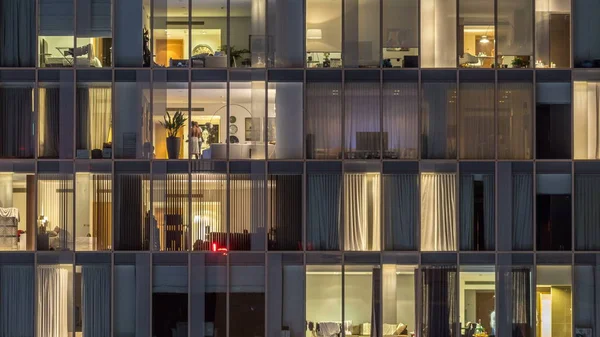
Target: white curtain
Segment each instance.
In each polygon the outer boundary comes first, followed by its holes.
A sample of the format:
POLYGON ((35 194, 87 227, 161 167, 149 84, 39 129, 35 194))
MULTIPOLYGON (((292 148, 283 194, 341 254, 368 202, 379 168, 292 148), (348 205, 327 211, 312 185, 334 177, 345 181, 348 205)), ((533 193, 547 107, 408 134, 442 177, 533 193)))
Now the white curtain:
POLYGON ((265 212, 266 207, 265 192, 265 177, 261 174, 232 174, 230 177, 230 202, 229 206, 230 214, 230 233, 251 233, 251 247, 244 247, 248 250, 264 249, 264 244, 266 239, 265 228, 266 217, 265 212))
POLYGON ((417 83, 385 82, 383 85, 383 123, 384 151, 390 151, 389 154, 384 152, 384 158, 400 159, 417 158, 418 138, 418 87, 417 83))
POLYGON ((576 81, 574 84, 574 129, 574 143, 575 159, 600 159, 600 120, 599 116, 600 106, 600 82, 582 82, 576 81))
POLYGON ((480 83, 461 83, 459 94, 459 120, 458 124, 459 132, 459 154, 461 159, 491 159, 495 157, 494 100, 494 83, 486 82, 480 83))
POLYGON ((421 10, 421 43, 420 47, 422 67, 429 68, 456 67, 457 59, 456 27, 457 23, 456 18, 456 0, 421 0, 420 8, 421 10))
POLYGON ((73 216, 74 199, 73 198, 73 176, 70 174, 38 174, 38 215, 46 217, 48 221, 47 230, 54 230, 57 226, 60 230, 58 237, 50 239, 50 248, 64 250, 73 250, 73 241, 72 234, 74 221, 73 216))
POLYGON ((533 98, 532 89, 533 85, 530 83, 504 83, 498 83, 498 157, 501 159, 532 159, 532 112, 533 98))
POLYGON ((453 173, 425 173, 421 175, 421 251, 452 251, 456 250, 456 175, 453 173))
POLYGON ((110 335, 110 291, 111 287, 110 266, 106 265, 86 265, 82 267, 82 297, 83 319, 83 337, 102 337, 110 335))
POLYGON ((305 124, 306 130, 306 144, 307 158, 312 159, 333 159, 341 157, 342 125, 342 114, 341 83, 314 83, 308 82, 306 88, 306 120, 305 124))
POLYGON ((218 173, 192 173, 192 241, 194 250, 198 250, 200 247, 196 245, 197 240, 203 241, 207 239, 206 234, 213 232, 226 233, 226 227, 227 198, 226 194, 227 190, 226 174, 218 173), (206 230, 208 226, 208 233, 206 230))
POLYGON ((345 207, 344 218, 345 227, 344 242, 344 249, 354 251, 376 251, 380 250, 380 240, 381 236, 380 221, 380 178, 378 174, 350 173, 344 175, 344 203, 345 207))
POLYGON ((91 149, 102 149, 105 142, 111 142, 112 140, 109 136, 112 118, 112 90, 109 86, 108 88, 89 88, 89 98, 90 124, 89 128, 90 132, 90 143, 91 149))
POLYGON ((23 337, 33 337, 33 312, 34 300, 33 296, 34 292, 34 270, 32 266, 20 265, 0 266, 0 336, 23 337))
POLYGON ((372 158, 364 155, 376 154, 380 153, 381 130, 380 119, 380 86, 379 82, 350 82, 346 84, 344 89, 345 103, 344 117, 345 121, 344 138, 345 151, 349 154, 355 152, 358 157, 351 156, 350 158, 372 158))
POLYGON ((52 337, 66 337, 69 331, 68 320, 68 295, 69 271, 64 267, 57 265, 46 265, 42 266, 38 266, 37 275, 37 336, 52 337))

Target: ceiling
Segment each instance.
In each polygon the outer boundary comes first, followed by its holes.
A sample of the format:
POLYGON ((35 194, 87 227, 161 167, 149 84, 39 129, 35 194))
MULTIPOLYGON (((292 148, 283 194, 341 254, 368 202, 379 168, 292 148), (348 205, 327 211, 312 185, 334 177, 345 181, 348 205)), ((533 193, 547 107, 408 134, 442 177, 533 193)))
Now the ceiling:
MULTIPOLYGON (((192 5, 191 12, 193 18, 210 17, 226 17, 227 13, 227 0, 192 0, 192 5)), ((188 0, 155 0, 154 9, 154 16, 183 17, 187 17, 189 14, 189 5, 188 0)), ((230 15, 234 17, 243 16, 250 16, 252 0, 230 0, 230 15)))

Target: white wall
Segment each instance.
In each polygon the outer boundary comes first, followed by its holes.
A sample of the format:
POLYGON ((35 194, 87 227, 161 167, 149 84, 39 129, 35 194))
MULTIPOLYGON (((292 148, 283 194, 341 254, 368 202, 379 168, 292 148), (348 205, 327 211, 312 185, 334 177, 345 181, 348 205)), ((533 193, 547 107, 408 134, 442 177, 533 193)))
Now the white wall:
POLYGON ((342 4, 341 0, 306 0, 306 29, 321 29, 322 33, 322 39, 318 40, 307 40, 306 47, 306 51, 329 52, 340 52, 342 48, 342 4))

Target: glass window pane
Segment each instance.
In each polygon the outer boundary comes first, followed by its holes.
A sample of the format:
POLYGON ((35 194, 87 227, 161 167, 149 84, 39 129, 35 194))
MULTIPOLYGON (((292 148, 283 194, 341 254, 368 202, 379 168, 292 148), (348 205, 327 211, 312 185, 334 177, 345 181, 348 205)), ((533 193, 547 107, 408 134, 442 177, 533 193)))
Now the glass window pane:
POLYGON ((318 0, 306 0, 306 39, 307 67, 330 68, 342 67, 342 0, 334 0, 325 2, 318 0))
POLYGON ((387 336, 391 332, 403 334, 405 332, 409 335, 413 334, 416 330, 417 326, 416 311, 416 280, 415 276, 416 268, 413 266, 394 264, 384 264, 381 269, 382 324, 382 334, 387 336))
POLYGON ((0 219, 3 230, 2 236, 0 236, 0 250, 17 250, 22 251, 34 249, 35 234, 37 225, 35 207, 36 198, 35 189, 35 178, 34 171, 35 167, 33 162, 24 169, 18 168, 17 164, 14 165, 7 162, 0 169, 0 208, 4 209, 4 214, 0 219))
POLYGON ((574 155, 575 159, 600 159, 600 152, 598 148, 599 143, 598 140, 600 135, 598 130, 594 126, 597 122, 600 116, 598 109, 600 106, 600 82, 596 81, 576 81, 573 83, 574 115, 574 147, 575 151, 574 155))
POLYGON ((74 26, 74 0, 40 0, 39 3, 38 38, 39 46, 39 67, 72 67, 74 64, 73 52, 75 27, 74 26))
MULTIPOLYGON (((265 128, 266 104, 266 82, 262 81, 253 81, 249 82, 230 82, 229 113, 230 118, 229 123, 229 159, 265 159, 265 140, 266 132, 265 128), (243 126, 243 130, 238 129, 243 126), (230 131, 236 131, 234 134, 230 131)), ((267 144, 269 153, 274 151, 275 145, 271 144, 267 144)))
POLYGON ((165 72, 158 76, 154 75, 152 105, 152 125, 154 145, 154 158, 159 159, 187 159, 189 153, 185 141, 190 140, 189 135, 189 103, 188 99, 189 95, 188 82, 165 82, 165 72))
MULTIPOLYGON (((566 68, 570 67, 571 53, 571 0, 558 1, 552 0, 535 0, 535 38, 536 44, 535 49, 536 61, 535 68, 566 68)), ((586 6, 586 12, 589 8, 586 6)))
POLYGON ((598 255, 595 254, 591 255, 583 255, 586 261, 579 262, 576 260, 574 268, 574 282, 573 287, 575 290, 573 294, 574 297, 572 302, 573 308, 573 323, 575 327, 575 334, 587 332, 592 333, 590 329, 596 326, 598 310, 600 309, 596 294, 598 287, 599 268, 598 255))
POLYGON ((33 83, 10 83, 4 82, 0 84, 0 115, 3 121, 0 126, 0 141, 3 145, 0 148, 0 157, 5 158, 34 158, 35 141, 34 126, 35 125, 33 83))
POLYGON ((229 17, 232 21, 230 35, 229 48, 231 67, 246 68, 246 67, 263 68, 272 60, 271 56, 266 54, 273 37, 267 34, 266 29, 266 5, 267 1, 262 1, 247 1, 239 2, 235 1, 229 3, 230 8, 229 17))
POLYGON ((0 67, 35 67, 35 53, 36 21, 35 17, 36 9, 36 4, 35 0, 0 0, 0 11, 3 15, 0 25, 0 36, 4 36, 0 43, 0 67))
POLYGON ((151 295, 150 255, 146 254, 115 254, 114 259, 114 293, 113 331, 115 337, 128 337, 140 334, 145 336, 150 335, 150 293, 151 295))
POLYGON ((498 267, 498 289, 497 300, 498 314, 496 315, 497 334, 503 335, 529 337, 533 335, 532 329, 534 324, 539 324, 539 321, 535 323, 532 310, 534 304, 532 278, 532 266, 521 266, 515 263, 498 267))
POLYGON ((342 122, 342 103, 341 96, 342 88, 341 83, 333 82, 319 83, 321 82, 307 82, 306 113, 306 157, 309 159, 332 159, 341 158, 342 122))
POLYGON ((76 60, 77 67, 94 67, 96 68, 112 66, 112 14, 111 0, 77 0, 77 25, 76 30, 77 36, 75 49, 71 51, 76 60))
POLYGON ((201 336, 214 337, 226 335, 227 325, 226 321, 227 315, 227 256, 220 254, 192 254, 190 270, 191 276, 190 313, 191 336, 201 336))
MULTIPOLYGON (((192 0, 191 45, 191 67, 196 68, 224 68, 228 67, 227 54, 227 0, 221 0, 208 2, 201 0, 192 0)), ((238 19, 232 16, 232 22, 238 19)), ((232 27, 236 24, 232 23, 232 27)), ((233 60, 233 58, 228 59, 233 60)))
POLYGON ((496 187, 498 200, 497 206, 498 232, 503 234, 498 235, 498 246, 500 250, 509 250, 522 251, 533 250, 533 176, 532 171, 533 167, 531 162, 498 162, 497 169, 498 183, 496 187))
POLYGON ((449 159, 456 158, 457 150, 457 143, 456 139, 457 133, 457 87, 455 79, 447 81, 423 81, 421 89, 421 111, 422 119, 421 124, 422 158, 431 159, 449 159))
POLYGON ((279 170, 270 168, 268 179, 268 191, 267 200, 269 229, 268 234, 269 250, 303 250, 302 239, 303 234, 302 230, 303 218, 302 210, 303 186, 302 166, 295 163, 283 163, 288 165, 288 170, 283 169, 279 170))
POLYGON ((493 80, 481 79, 473 81, 461 80, 459 91, 459 155, 461 159, 493 159, 495 156, 495 142, 494 131, 495 123, 494 119, 495 99, 495 87, 493 80))
POLYGON ((538 319, 536 326, 536 336, 557 335, 572 336, 572 283, 571 279, 572 275, 571 266, 537 266, 536 281, 536 316, 538 319))
POLYGON ((34 322, 36 316, 34 316, 34 304, 37 300, 34 280, 35 276, 35 269, 33 263, 33 255, 30 255, 30 261, 16 261, 13 255, 9 258, 11 261, 3 261, 0 265, 0 276, 4 285, 0 290, 0 315, 12 318, 6 320, 2 328, 5 333, 11 336, 34 336, 34 330, 36 326, 34 322))
POLYGON ((120 159, 125 158, 129 159, 140 158, 152 158, 154 154, 153 146, 151 142, 152 136, 152 124, 150 98, 150 82, 149 84, 150 73, 145 71, 125 71, 121 72, 116 72, 116 79, 114 95, 115 107, 113 146, 115 157, 120 159))
POLYGON ((76 173, 76 230, 75 247, 77 251, 85 251, 108 250, 112 249, 113 207, 113 180, 110 169, 106 171, 90 168, 89 172, 84 171, 76 173))
POLYGON ((152 330, 154 336, 180 336, 184 337, 188 335, 188 310, 189 306, 188 299, 188 255, 170 254, 162 256, 160 260, 155 256, 152 268, 152 330))
POLYGON ((74 328, 73 312, 73 288, 74 274, 72 262, 70 263, 46 264, 38 264, 37 268, 36 285, 36 300, 37 304, 36 309, 37 316, 36 333, 37 336, 48 336, 65 337, 72 336, 74 328))
POLYGON ((425 68, 433 68, 456 67, 457 47, 456 27, 457 23, 457 11, 456 0, 421 0, 420 9, 421 10, 420 17, 421 26, 420 34, 421 66, 425 68))
POLYGON ((494 68, 496 52, 495 15, 494 0, 459 0, 459 28, 458 43, 459 65, 463 67, 488 68, 494 68))
POLYGON ((294 254, 268 254, 268 272, 267 303, 268 326, 267 336, 278 336, 282 334, 289 334, 290 337, 302 337, 306 336, 306 322, 304 319, 305 281, 302 255, 294 254))
POLYGON ((499 81, 497 88, 498 112, 498 159, 532 159, 532 138, 533 130, 532 125, 533 93, 533 84, 527 81, 519 82, 499 81))
POLYGON ((416 159, 418 155, 418 84, 415 82, 400 82, 384 81, 383 86, 383 155, 384 159, 416 159))
POLYGON ((419 52, 418 37, 418 22, 419 18, 418 7, 419 9, 418 0, 383 0, 383 8, 382 12, 383 16, 383 67, 393 67, 414 68, 418 67, 418 56, 419 52))
POLYGON ((462 163, 460 167, 460 184, 459 188, 460 204, 460 250, 475 251, 494 250, 495 246, 495 184, 494 163, 462 163))
POLYGON ((229 336, 234 337, 243 337, 252 336, 261 337, 265 336, 265 319, 266 315, 265 298, 266 291, 265 284, 265 254, 233 254, 230 256, 229 275, 229 336))
MULTIPOLYGON (((381 268, 378 266, 364 265, 344 265, 344 309, 343 314, 344 322, 342 326, 345 335, 350 335, 358 333, 361 335, 371 335, 377 331, 377 327, 373 315, 379 315, 379 308, 375 309, 374 305, 380 306, 381 300, 381 294, 380 290, 381 278, 381 268)), ((323 276, 324 281, 328 280, 331 285, 335 285, 335 276, 326 278, 323 276)), ((385 331, 386 326, 384 324, 384 333, 385 331)))
MULTIPOLYGON (((185 251, 189 245, 187 241, 189 237, 188 231, 190 222, 189 219, 189 181, 190 177, 187 173, 187 165, 184 166, 186 173, 181 169, 171 169, 164 163, 156 163, 153 166, 152 181, 152 212, 153 216, 157 221, 157 229, 155 229, 158 233, 159 250, 164 251, 185 251)), ((153 250, 158 247, 152 247, 153 250)), ((153 225, 150 229, 154 229, 153 225)))
MULTIPOLYGON (((121 169, 117 166, 115 176, 115 200, 114 204, 115 220, 114 237, 116 250, 148 250, 151 246, 154 251, 159 249, 157 227, 157 220, 150 212, 150 185, 149 168, 145 167, 134 167, 129 170, 121 169)), ((132 163, 133 165, 140 166, 141 163, 132 163)))
POLYGON ((114 10, 115 16, 114 23, 116 34, 114 34, 115 40, 113 49, 115 66, 120 67, 150 67, 151 62, 150 37, 150 0, 113 0, 114 10), (133 16, 132 13, 138 13, 133 16))
POLYGON ((308 325, 308 330, 316 333, 318 327, 322 329, 326 328, 334 334, 341 334, 340 330, 342 319, 342 269, 341 265, 306 265, 306 318, 308 325))
POLYGON ((110 255, 107 254, 102 256, 92 255, 86 256, 86 258, 97 258, 102 261, 94 262, 78 263, 75 268, 74 280, 75 294, 74 302, 76 315, 75 320, 76 324, 75 333, 84 337, 99 335, 111 335, 111 274, 110 255))
POLYGON ((339 245, 340 239, 339 235, 341 218, 341 188, 342 180, 341 167, 338 165, 326 165, 331 163, 324 163, 307 166, 307 190, 306 203, 307 211, 306 230, 307 250, 339 250, 339 245))
POLYGON ((378 67, 380 63, 380 4, 380 0, 359 0, 355 1, 344 1, 344 63, 345 67, 378 67))
POLYGON ((503 0, 497 2, 497 59, 498 67, 519 68, 526 68, 533 67, 533 0, 503 0))
POLYGON ((304 24, 302 15, 297 15, 304 11, 304 4, 302 0, 268 0, 267 5, 268 7, 267 12, 269 16, 268 26, 270 39, 269 48, 269 55, 271 58, 269 61, 269 66, 285 68, 293 68, 302 67, 304 61, 303 54, 304 24))
POLYGON ((459 295, 461 298, 459 311, 461 327, 465 328, 465 334, 469 335, 478 333, 482 329, 489 335, 496 336, 496 306, 495 285, 496 275, 494 266, 466 266, 464 265, 460 267, 460 274, 459 295))
POLYGON ((110 82, 78 82, 76 92, 76 157, 79 159, 89 159, 90 155, 94 159, 112 159, 112 105, 113 101, 112 88, 110 82))
POLYGON ((73 73, 68 71, 62 71, 48 75, 57 75, 56 82, 45 82, 39 84, 38 95, 39 102, 38 121, 39 157, 44 158, 73 158, 73 142, 74 116, 73 95, 74 91, 73 78, 73 73))
POLYGON ((351 251, 377 251, 381 250, 381 213, 380 207, 381 201, 381 177, 379 165, 366 166, 368 165, 361 165, 357 167, 347 166, 344 178, 344 250, 351 251))
POLYGON ((74 238, 74 223, 73 218, 74 212, 73 173, 68 169, 50 173, 40 173, 37 177, 38 182, 37 191, 38 222, 37 245, 37 250, 73 250, 74 238))
POLYGON ((456 292, 457 286, 457 273, 456 266, 429 266, 421 269, 421 294, 423 301, 421 316, 421 336, 425 337, 448 336, 455 336, 458 332, 457 330, 459 326, 457 322, 458 316, 458 305, 457 301, 458 297, 456 292))
MULTIPOLYGON (((580 67, 587 68, 600 66, 598 59, 600 58, 600 43, 592 37, 600 30, 600 22, 594 14, 600 10, 600 3, 593 1, 584 1, 578 0, 573 2, 573 17, 578 19, 572 21, 573 31, 573 55, 574 59, 573 61, 574 67, 580 67)), ((571 1, 560 1, 560 7, 570 8, 571 1)), ((563 36, 569 34, 571 30, 566 30, 563 36)))
POLYGON ((421 237, 421 251, 456 251, 456 174, 443 172, 427 172, 421 174, 421 237))
MULTIPOLYGON (((376 159, 381 157, 381 139, 382 135, 381 131, 380 100, 380 82, 347 82, 344 88, 345 118, 345 146, 346 158, 351 159, 376 159)), ((383 141, 385 146, 388 140, 385 133, 383 141)))
POLYGON ((540 172, 540 166, 538 166, 538 171, 536 175, 537 185, 536 190, 537 250, 571 250, 571 212, 571 175, 568 171, 564 172, 554 172, 552 173, 540 172))
MULTIPOLYGON (((191 92, 192 102, 190 120, 188 124, 190 137, 188 142, 191 159, 226 159, 227 151, 226 138, 227 140, 227 87, 226 83, 217 82, 205 83, 201 83, 193 82, 191 92)), ((242 131, 237 129, 243 121, 236 118, 235 121, 239 123, 234 127, 230 126, 230 134, 240 137, 242 131)))
POLYGON ((191 184, 192 196, 191 202, 192 220, 192 238, 193 250, 214 251, 221 249, 227 249, 227 196, 226 163, 216 163, 224 168, 219 169, 219 165, 214 165, 192 166, 191 184))
MULTIPOLYGON (((571 83, 536 83, 536 157, 539 159, 571 159, 571 142, 566 140, 571 140, 571 95, 572 87, 571 83)), ((587 132, 586 128, 579 128, 575 134, 575 158, 582 159, 588 157, 586 146, 587 141, 581 142, 580 134, 587 132)), ((587 104, 578 98, 575 121, 585 123, 586 118, 587 104)), ((577 98, 587 97, 584 83, 583 85, 578 85, 578 91, 572 94, 577 98)))
POLYGON ((600 219, 595 211, 595 202, 596 198, 600 197, 599 191, 597 188, 600 181, 600 176, 599 172, 600 168, 596 162, 582 162, 575 166, 574 188, 575 234, 575 246, 577 250, 585 250, 589 251, 596 250, 600 250, 600 238, 596 232, 596 225, 600 219))
POLYGON ((266 230, 265 231, 266 216, 265 212, 266 208, 265 171, 264 162, 238 162, 236 166, 231 167, 229 186, 230 190, 229 195, 229 250, 265 250, 266 230))
POLYGON ((418 174, 410 173, 395 173, 393 174, 384 174, 382 178, 383 198, 383 221, 385 228, 384 236, 386 250, 417 250, 417 223, 419 215, 418 201, 419 197, 418 182, 418 174))
POLYGON ((267 139, 269 143, 269 159, 299 159, 303 157, 302 153, 303 111, 304 102, 303 91, 303 84, 298 82, 270 82, 268 85, 268 96, 267 139), (271 148, 274 143, 274 150, 271 148))
POLYGON ((152 31, 153 55, 153 61, 157 66, 164 67, 187 67, 188 63, 190 50, 189 38, 189 4, 187 1, 183 2, 174 2, 166 0, 153 0, 153 22, 152 31))

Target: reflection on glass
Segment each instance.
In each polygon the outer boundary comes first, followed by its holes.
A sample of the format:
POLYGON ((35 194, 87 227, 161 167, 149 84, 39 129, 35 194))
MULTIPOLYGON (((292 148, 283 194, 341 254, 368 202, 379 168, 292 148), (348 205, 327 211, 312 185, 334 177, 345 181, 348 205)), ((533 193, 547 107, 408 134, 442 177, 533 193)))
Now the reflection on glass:
POLYGON ((295 68, 303 66, 304 58, 303 54, 304 24, 304 18, 298 14, 304 11, 304 0, 267 0, 268 27, 268 33, 270 40, 268 53, 272 59, 268 66, 284 68, 295 68))
POLYGON ((360 1, 348 1, 344 3, 344 66, 356 68, 360 67, 378 67, 380 63, 380 28, 372 29, 380 26, 380 0, 362 0, 360 1))
POLYGON ((571 51, 571 0, 558 1, 546 0, 535 0, 535 36, 536 45, 535 47, 536 59, 535 68, 566 68, 570 67, 571 51))
POLYGON ((190 321, 191 330, 191 336, 195 336, 218 337, 226 334, 227 328, 227 256, 222 254, 192 254, 190 270, 191 278, 190 284, 191 288, 190 299, 190 314, 192 318, 190 321))
POLYGON ((268 317, 267 336, 276 336, 281 334, 285 334, 291 337, 304 337, 306 332, 306 322, 304 319, 304 300, 305 296, 304 279, 304 267, 302 259, 302 255, 293 254, 268 254, 267 289, 267 313, 268 317))
POLYGON ((461 266, 459 278, 459 293, 460 301, 459 308, 461 328, 461 334, 468 335, 474 335, 485 331, 490 336, 497 336, 496 316, 495 271, 494 266, 461 266))
POLYGON ((496 331, 496 335, 507 335, 527 337, 532 336, 533 322, 539 322, 539 318, 534 318, 532 313, 533 303, 532 270, 531 266, 509 266, 499 266, 498 276, 497 299, 497 303, 498 313, 495 318, 497 327, 496 331))
POLYGON ((498 113, 498 155, 499 159, 532 159, 532 126, 533 84, 525 82, 499 82, 497 87, 498 113))
POLYGON ((113 50, 115 67, 150 67, 152 57, 152 53, 150 49, 150 13, 151 9, 150 4, 151 0, 113 0, 114 12, 114 24, 116 33, 114 36, 114 46, 113 50), (131 14, 136 12, 136 15, 131 14))
POLYGON ((503 0, 497 2, 497 47, 496 60, 499 68, 528 68, 534 66, 533 57, 533 0, 503 0))
POLYGON ((421 93, 421 104, 422 124, 421 128, 422 157, 429 159, 447 159, 456 158, 457 150, 457 87, 455 82, 448 82, 430 83, 426 82, 422 84, 421 93))
MULTIPOLYGON (((393 67, 414 68, 418 67, 418 56, 419 52, 418 37, 418 21, 419 17, 417 0, 384 0, 382 13, 383 15, 383 40, 383 67, 393 67)), ((432 24, 430 20, 428 27, 432 24)))
POLYGON ((536 336, 546 337, 557 336, 566 336, 568 337, 572 335, 572 291, 571 270, 571 266, 537 266, 536 283, 536 336))
POLYGON ((407 159, 418 158, 418 87, 417 83, 391 82, 384 82, 383 87, 383 131, 382 135, 383 139, 383 157, 386 159, 407 159))
POLYGON ((230 67, 245 67, 264 68, 268 65, 271 66, 273 61, 272 55, 267 54, 269 47, 273 42, 273 36, 267 35, 266 28, 266 5, 267 1, 231 2, 229 12, 231 20, 235 20, 235 25, 231 23, 230 39, 229 43, 230 67))
POLYGON ((420 9, 420 20, 421 24, 420 29, 420 46, 422 67, 427 68, 433 68, 456 67, 457 47, 456 13, 457 11, 456 0, 421 0, 420 9))
POLYGON ((306 0, 306 51, 307 53, 306 66, 310 68, 336 68, 342 66, 342 0, 323 1, 317 0, 306 0))

